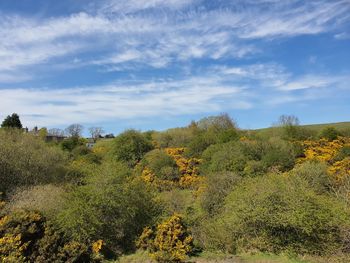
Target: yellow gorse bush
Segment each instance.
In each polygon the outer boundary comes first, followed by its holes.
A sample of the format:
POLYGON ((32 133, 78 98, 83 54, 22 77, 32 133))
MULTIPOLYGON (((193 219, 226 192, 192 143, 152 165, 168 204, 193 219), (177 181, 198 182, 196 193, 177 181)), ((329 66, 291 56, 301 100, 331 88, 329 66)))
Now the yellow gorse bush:
POLYGON ((160 188, 165 189, 169 189, 175 186, 179 186, 182 188, 198 188, 202 179, 199 175, 199 165, 201 162, 201 160, 196 158, 185 158, 183 155, 185 148, 166 148, 165 151, 168 155, 174 159, 181 175, 179 181, 164 180, 157 178, 154 172, 146 166, 142 171, 141 176, 144 181, 152 184, 160 188))
POLYGON ((163 222, 157 226, 155 230, 148 227, 146 227, 137 242, 137 247, 149 250, 150 257, 160 262, 182 262, 192 253, 194 248, 193 243, 193 237, 188 232, 185 226, 184 227, 182 216, 178 214, 174 214, 174 215, 163 222))
POLYGON ((103 244, 103 240, 100 239, 100 240, 95 241, 92 245, 92 251, 97 254, 98 253, 101 251, 103 244))
POLYGON ((350 145, 350 138, 344 137, 338 137, 338 139, 331 141, 324 139, 323 138, 315 141, 305 141, 301 142, 304 148, 304 157, 298 159, 299 163, 303 162, 307 160, 316 160, 321 161, 327 163, 329 167, 328 170, 329 173, 335 181, 337 183, 341 183, 346 178, 350 176, 350 158, 348 157, 344 159, 339 161, 335 161, 335 158, 338 154, 340 149, 347 146, 348 148, 350 145))
POLYGON ((350 177, 350 158, 346 158, 342 160, 335 162, 329 167, 328 171, 333 177, 336 181, 336 182, 341 183, 345 178, 350 177))

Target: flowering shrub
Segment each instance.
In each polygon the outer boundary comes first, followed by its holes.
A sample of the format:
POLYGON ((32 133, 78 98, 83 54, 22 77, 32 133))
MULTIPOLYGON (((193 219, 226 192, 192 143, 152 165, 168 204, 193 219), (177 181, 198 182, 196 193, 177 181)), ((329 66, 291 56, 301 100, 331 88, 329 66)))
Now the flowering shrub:
POLYGON ((90 257, 90 252, 87 247, 82 244, 73 241, 65 243, 61 234, 54 231, 52 228, 39 213, 30 211, 19 211, 3 216, 0 220, 0 261, 3 262, 91 262, 90 257))
POLYGON ((350 158, 347 158, 340 161, 338 161, 332 164, 333 165, 329 167, 328 171, 333 177, 336 181, 337 183, 341 183, 346 177, 350 177, 350 158))
POLYGON ((307 160, 316 160, 327 163, 329 166, 328 171, 337 184, 341 183, 346 177, 350 176, 350 158, 344 155, 343 159, 339 158, 342 149, 347 149, 350 145, 350 138, 342 137, 338 137, 338 139, 331 141, 323 138, 319 140, 315 141, 306 141, 302 142, 304 149, 304 156, 298 159, 299 162, 303 162, 307 160))
POLYGON ((193 243, 193 238, 188 232, 184 224, 181 216, 175 213, 174 215, 157 226, 155 230, 148 227, 146 227, 137 242, 137 247, 148 250, 151 257, 156 260, 160 262, 183 262, 186 258, 186 257, 192 253, 194 248, 193 243))
MULTIPOLYGON (((167 170, 164 168, 171 168, 169 167, 156 167, 151 169, 152 164, 146 164, 142 171, 141 176, 144 181, 150 183, 154 185, 158 188, 163 190, 168 189, 168 190, 175 186, 179 186, 182 188, 198 188, 200 183, 202 179, 199 175, 199 169, 198 167, 202 160, 195 158, 185 158, 183 155, 186 148, 166 148, 165 153, 169 156, 175 161, 179 176, 174 177, 173 175, 172 180, 167 178, 159 178, 159 173, 163 173, 167 170), (158 171, 154 171, 155 168, 158 171)), ((161 151, 160 149, 156 151, 161 151)))

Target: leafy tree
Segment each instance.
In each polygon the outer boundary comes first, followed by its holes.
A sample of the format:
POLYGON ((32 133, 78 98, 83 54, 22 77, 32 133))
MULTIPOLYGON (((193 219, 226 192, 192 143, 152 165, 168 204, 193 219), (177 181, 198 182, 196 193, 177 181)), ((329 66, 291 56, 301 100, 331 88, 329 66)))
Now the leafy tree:
POLYGON ((146 139, 144 135, 138 131, 132 130, 127 130, 116 137, 113 142, 113 146, 112 153, 116 160, 125 162, 132 166, 141 160, 145 153, 153 149, 153 147, 150 141, 146 139))
POLYGON ((202 119, 197 122, 197 126, 199 129, 206 130, 214 129, 215 130, 221 130, 236 129, 236 125, 232 119, 231 119, 227 113, 224 113, 217 116, 210 116, 202 119))
POLYGON ((5 118, 1 125, 2 128, 16 128, 21 129, 22 127, 22 125, 18 114, 14 113, 11 116, 9 115, 5 118))
POLYGON ((89 132, 91 136, 91 138, 95 139, 93 140, 95 141, 103 134, 101 133, 105 133, 104 132, 102 127, 90 127, 89 130, 89 132))
POLYGON ((46 127, 44 127, 40 129, 39 128, 38 133, 39 137, 43 138, 44 140, 48 134, 48 131, 46 127))
POLYGON ((83 126, 79 124, 72 124, 65 129, 65 130, 67 134, 71 137, 80 137, 82 133, 83 129, 83 126))

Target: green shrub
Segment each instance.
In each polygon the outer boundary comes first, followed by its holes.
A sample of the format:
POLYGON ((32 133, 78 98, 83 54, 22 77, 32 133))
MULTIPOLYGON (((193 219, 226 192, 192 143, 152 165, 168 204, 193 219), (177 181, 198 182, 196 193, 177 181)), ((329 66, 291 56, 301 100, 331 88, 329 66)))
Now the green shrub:
POLYGON ((348 157, 350 157, 350 146, 343 146, 338 152, 336 156, 335 156, 333 161, 340 161, 348 157))
POLYGON ((159 179, 166 180, 171 180, 175 181, 179 179, 180 178, 180 174, 179 169, 174 159, 170 156, 164 151, 163 150, 155 149, 146 154, 141 162, 143 167, 147 166, 159 179))
POLYGON ((67 158, 61 150, 55 147, 50 147, 41 140, 41 139, 29 134, 24 134, 20 131, 11 130, 7 131, 0 131, 0 192, 9 192, 18 186, 24 186, 60 182, 64 179, 65 167, 67 158))
POLYGON ((65 208, 58 217, 58 223, 68 236, 74 240, 88 244, 101 239, 113 254, 117 254, 123 251, 128 251, 134 248, 134 240, 142 231, 143 227, 154 222, 161 208, 154 199, 154 194, 141 180, 130 178, 131 171, 123 164, 119 163, 104 163, 94 171, 87 179, 84 185, 74 188, 72 192, 68 195, 65 208))
POLYGON ((266 176, 246 179, 227 196, 223 212, 210 221, 203 224, 202 242, 206 248, 217 249, 234 253, 240 251, 259 251, 276 253, 287 252, 302 254, 306 253, 313 254, 330 254, 343 248, 343 233, 348 231, 350 227, 349 211, 343 203, 327 195, 319 195, 310 187, 308 182, 299 177, 293 176, 269 175, 266 176))
POLYGON ((204 172, 215 172, 228 171, 235 172, 241 175, 248 176, 254 176, 263 174, 268 170, 273 168, 282 171, 290 170, 294 165, 296 156, 293 145, 291 143, 278 139, 274 138, 267 141, 257 141, 253 140, 243 141, 232 141, 228 143, 210 146, 202 155, 204 161, 202 167, 201 167, 204 172))
POLYGON ((241 172, 244 170, 246 163, 249 159, 242 151, 241 142, 230 142, 225 144, 215 145, 210 146, 207 150, 203 152, 203 165, 201 168, 206 172, 220 172, 222 171, 241 172))
POLYGON ((67 138, 62 141, 61 143, 61 147, 62 149, 70 152, 74 150, 76 147, 85 146, 86 141, 85 140, 85 139, 77 137, 78 136, 73 136, 68 138, 67 138))
POLYGON ((52 219, 62 208, 65 191, 63 187, 52 185, 37 185, 39 186, 34 186, 22 188, 17 188, 8 198, 8 202, 6 203, 5 210, 9 212, 13 212, 17 210, 21 210, 38 211, 46 217, 52 219))
POLYGON ((320 132, 319 136, 320 138, 324 138, 330 141, 332 141, 336 139, 337 139, 337 138, 340 134, 340 132, 333 127, 327 127, 323 129, 320 132))
POLYGON ((189 127, 194 133, 195 135, 189 143, 186 151, 186 155, 190 157, 200 157, 204 150, 208 148, 210 145, 218 143, 225 143, 234 140, 238 140, 239 136, 238 130, 233 120, 226 114, 222 114, 217 116, 212 116, 204 118, 195 123, 192 123, 189 127))
POLYGON ((307 161, 297 166, 292 170, 290 172, 291 174, 299 177, 302 178, 307 181, 312 188, 318 193, 324 193, 330 190, 331 186, 331 181, 327 171, 327 166, 325 163, 314 161, 307 161))
POLYGON ((142 159, 142 158, 146 152, 151 151, 153 147, 150 141, 141 133, 137 131, 133 130, 127 130, 121 134, 116 137, 113 141, 113 145, 112 152, 113 156, 117 161, 121 161, 126 162, 129 166, 133 166, 142 159))
POLYGON ((241 180, 242 178, 231 172, 222 172, 220 173, 211 173, 206 176, 207 180, 206 190, 203 194, 201 198, 201 204, 206 213, 210 216, 213 216, 218 214, 224 203, 226 197, 241 180))
POLYGON ((156 142, 157 144, 160 148, 173 147, 185 147, 193 139, 194 135, 193 131, 190 128, 187 127, 183 128, 179 128, 169 129, 163 132, 158 132, 153 134, 153 138, 156 142))
POLYGON ((265 167, 267 168, 274 167, 281 171, 285 171, 289 170, 294 167, 295 161, 295 154, 293 145, 291 143, 278 139, 271 139, 263 146, 265 147, 263 155, 261 160, 265 167))

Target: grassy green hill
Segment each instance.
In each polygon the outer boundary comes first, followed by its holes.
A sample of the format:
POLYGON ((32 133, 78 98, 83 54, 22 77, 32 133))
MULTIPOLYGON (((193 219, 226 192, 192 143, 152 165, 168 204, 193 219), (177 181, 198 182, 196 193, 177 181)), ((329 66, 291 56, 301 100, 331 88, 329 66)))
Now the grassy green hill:
POLYGON ((333 127, 341 131, 341 130, 350 129, 350 122, 340 122, 336 123, 332 123, 318 124, 302 125, 302 127, 303 127, 317 131, 319 131, 326 127, 333 127))
MULTIPOLYGON (((350 133, 350 122, 337 122, 339 123, 334 123, 314 124, 301 125, 299 126, 307 130, 308 130, 314 134, 318 134, 321 130, 327 127, 333 127, 345 135, 349 135, 350 133)), ((265 128, 253 130, 251 131, 256 134, 263 137, 280 136, 282 132, 282 128, 280 127, 267 127, 269 128, 265 128)))

